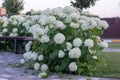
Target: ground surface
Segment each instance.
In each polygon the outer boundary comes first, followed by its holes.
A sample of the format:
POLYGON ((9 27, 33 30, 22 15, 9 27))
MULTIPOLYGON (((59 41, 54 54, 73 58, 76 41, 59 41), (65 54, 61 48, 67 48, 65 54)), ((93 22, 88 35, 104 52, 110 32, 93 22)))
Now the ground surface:
MULTIPOLYGON (((11 64, 18 62, 19 62, 19 61, 22 57, 22 55, 21 54, 17 54, 5 52, 0 52, 0 80, 69 80, 67 79, 71 78, 71 80, 85 80, 89 77, 80 76, 76 75, 68 75, 68 78, 63 77, 65 78, 59 78, 55 73, 48 77, 49 78, 41 79, 37 78, 37 76, 34 76, 32 73, 34 72, 31 70, 27 73, 24 72, 25 68, 24 70, 24 67, 19 68, 18 66, 18 68, 14 67, 11 66, 11 64)), ((115 79, 105 78, 91 77, 92 80, 120 80, 120 79, 115 79)), ((107 51, 106 49, 105 51, 107 51)))

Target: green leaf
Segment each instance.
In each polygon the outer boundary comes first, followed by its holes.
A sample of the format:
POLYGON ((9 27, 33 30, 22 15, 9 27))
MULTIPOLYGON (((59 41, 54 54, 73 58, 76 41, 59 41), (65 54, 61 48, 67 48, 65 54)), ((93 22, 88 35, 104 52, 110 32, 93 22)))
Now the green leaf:
POLYGON ((66 43, 63 43, 61 46, 62 49, 65 49, 66 47, 66 43))
POLYGON ((50 53, 49 58, 53 60, 54 59, 56 58, 58 54, 58 50, 56 50, 52 53, 50 53))
POLYGON ((83 68, 78 68, 78 70, 77 70, 79 75, 83 72, 83 68))
POLYGON ((64 58, 61 63, 60 69, 61 71, 65 70, 66 66, 67 67, 69 63, 69 58, 64 58))

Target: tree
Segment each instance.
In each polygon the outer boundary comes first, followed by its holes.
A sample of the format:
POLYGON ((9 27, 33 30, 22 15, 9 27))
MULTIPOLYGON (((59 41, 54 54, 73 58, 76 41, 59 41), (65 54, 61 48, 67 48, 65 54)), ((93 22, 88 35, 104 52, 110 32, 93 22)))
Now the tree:
POLYGON ((19 14, 20 11, 24 9, 23 7, 24 3, 23 0, 4 0, 3 5, 2 3, 3 6, 6 10, 6 12, 9 18, 11 15, 15 15, 19 14))
POLYGON ((82 11, 85 7, 85 9, 90 7, 91 5, 94 6, 96 1, 99 1, 97 0, 74 0, 76 1, 71 1, 72 6, 76 7, 79 11, 82 11))

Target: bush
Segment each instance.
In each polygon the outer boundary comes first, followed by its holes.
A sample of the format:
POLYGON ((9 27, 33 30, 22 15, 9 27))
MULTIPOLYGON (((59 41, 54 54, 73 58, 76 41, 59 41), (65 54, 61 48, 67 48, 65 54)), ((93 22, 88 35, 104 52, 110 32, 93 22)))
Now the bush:
MULTIPOLYGON (((95 69, 97 63, 102 60, 96 55, 96 54, 100 53, 103 48, 108 46, 107 45, 99 36, 100 35, 103 33, 103 30, 108 28, 108 26, 107 22, 98 18, 94 17, 88 17, 84 15, 80 15, 80 13, 74 8, 70 6, 63 8, 58 7, 58 8, 43 10, 45 11, 40 11, 35 13, 35 15, 28 16, 24 16, 24 21, 20 24, 24 27, 21 30, 25 33, 22 35, 31 34, 33 35, 31 36, 35 39, 32 43, 31 41, 26 44, 25 48, 26 52, 23 54, 25 63, 23 64, 26 64, 30 66, 30 68, 34 68, 36 71, 45 72, 55 72, 77 74, 92 75, 92 69, 95 69), (28 31, 27 32, 27 33, 24 32, 28 31)), ((18 27, 18 29, 21 27, 18 25, 17 29, 18 27)), ((20 34, 18 30, 18 35, 20 34)))

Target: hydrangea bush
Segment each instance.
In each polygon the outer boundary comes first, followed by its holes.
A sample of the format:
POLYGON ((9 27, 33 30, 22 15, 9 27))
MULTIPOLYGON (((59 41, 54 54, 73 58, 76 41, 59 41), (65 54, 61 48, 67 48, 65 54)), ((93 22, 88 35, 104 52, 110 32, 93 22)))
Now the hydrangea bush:
MULTIPOLYGON (((70 6, 68 6, 64 8, 57 7, 59 8, 47 9, 43 11, 33 12, 31 13, 34 15, 28 16, 29 15, 18 17, 19 16, 13 18, 7 19, 7 20, 11 21, 13 25, 15 25, 9 33, 9 34, 14 33, 21 31, 25 34, 21 35, 31 34, 31 38, 32 36, 34 40, 33 42, 31 41, 26 44, 25 48, 26 52, 23 55, 24 58, 21 61, 22 64, 26 64, 30 67, 37 71, 40 71, 39 77, 46 76, 48 72, 58 72, 76 74, 80 74, 91 75, 92 71, 92 69, 95 69, 96 65, 100 60, 100 58, 96 55, 100 53, 103 48, 108 46, 106 42, 105 42, 99 37, 103 32, 103 30, 108 28, 108 26, 107 22, 96 17, 89 17, 85 15, 80 15, 80 13, 74 8, 70 6), (22 26, 21 30, 19 30, 20 26, 22 26)), ((0 30, 5 33, 8 31, 3 29, 9 29, 5 27, 4 27, 0 30)), ((2 26, 6 25, 4 21, 3 22, 2 26)), ((20 35, 20 33, 17 34, 20 35)))

